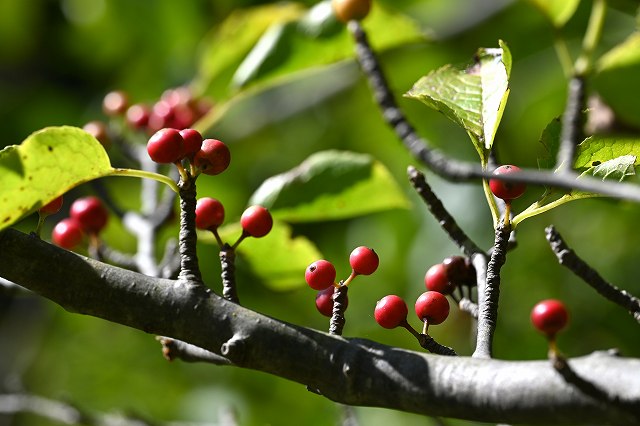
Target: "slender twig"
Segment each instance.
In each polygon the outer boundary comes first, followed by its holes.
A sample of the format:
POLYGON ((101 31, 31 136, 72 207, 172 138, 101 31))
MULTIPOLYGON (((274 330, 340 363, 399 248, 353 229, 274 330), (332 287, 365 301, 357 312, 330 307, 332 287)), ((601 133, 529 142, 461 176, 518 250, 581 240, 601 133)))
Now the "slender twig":
POLYGON ((92 255, 96 259, 120 266, 132 270, 139 271, 138 266, 134 257, 130 255, 114 249, 101 240, 95 249, 92 255))
POLYGON ((591 381, 584 378, 570 366, 567 359, 563 356, 555 352, 550 352, 550 360, 553 367, 562 377, 568 383, 574 386, 586 395, 592 398, 597 402, 626 412, 632 415, 640 424, 640 401, 634 400, 625 400, 615 395, 609 393, 591 381))
POLYGON ((553 226, 546 227, 546 237, 553 251, 556 255, 560 264, 566 267, 582 279, 604 297, 624 308, 640 323, 640 300, 624 290, 622 290, 606 281, 600 274, 591 267, 572 250, 553 226))
POLYGON ((555 169, 563 173, 572 171, 573 167, 577 145, 583 138, 583 134, 584 116, 582 112, 585 105, 585 80, 581 77, 572 77, 569 81, 568 88, 567 101, 563 115, 560 139, 560 145, 557 157, 555 169))
POLYGON ((237 291, 235 272, 235 250, 228 244, 224 244, 220 251, 219 255, 221 264, 221 274, 223 291, 222 292, 223 297, 228 300, 235 303, 239 303, 239 299, 237 291))
POLYGON ((412 155, 440 176, 451 181, 465 181, 490 178, 511 182, 521 182, 533 185, 579 190, 640 202, 640 187, 632 184, 600 180, 592 177, 580 177, 577 173, 571 172, 555 174, 551 172, 525 169, 516 174, 505 174, 494 177, 489 170, 483 170, 480 165, 457 160, 447 157, 444 153, 430 147, 428 141, 420 137, 399 108, 376 57, 368 42, 366 33, 359 23, 352 21, 348 26, 356 43, 356 57, 368 79, 375 99, 381 109, 383 117, 412 155))
POLYGON ((406 320, 399 325, 409 331, 417 340, 420 346, 433 354, 449 356, 457 356, 455 350, 450 347, 439 344, 439 343, 429 335, 425 333, 420 333, 413 328, 406 320))
POLYGON ((181 263, 181 269, 178 278, 179 280, 195 282, 203 285, 196 249, 197 240, 197 236, 195 224, 196 191, 195 180, 190 179, 185 182, 181 179, 178 184, 180 188, 180 221, 179 248, 181 263))
MULTIPOLYGON (((478 285, 478 328, 476 349, 472 357, 487 358, 492 358, 492 349, 493 337, 497 323, 498 313, 498 308, 501 280, 500 275, 500 271, 506 260, 507 250, 510 232, 510 228, 500 223, 495 232, 495 241, 491 256, 486 269, 486 279, 483 286, 478 285)), ((476 266, 476 260, 473 265, 476 266)))
POLYGON ((348 286, 344 285, 341 285, 334 288, 334 292, 332 297, 333 301, 333 309, 330 321, 329 333, 335 335, 341 335, 346 322, 345 315, 346 307, 347 309, 348 286))
POLYGON ((161 343, 163 356, 169 361, 179 359, 185 362, 195 363, 196 362, 202 362, 217 365, 232 365, 232 362, 228 359, 194 345, 170 337, 158 336, 156 339, 161 343))
POLYGON ((427 183, 424 174, 419 171, 413 166, 408 166, 408 172, 409 180, 424 201, 432 215, 434 216, 442 228, 449 236, 454 243, 468 256, 482 251, 459 226, 451 215, 446 209, 439 198, 435 194, 427 183))
POLYGON ((458 304, 459 308, 461 311, 466 312, 474 318, 477 319, 478 317, 478 305, 469 299, 465 297, 460 300, 458 304))
POLYGON ((161 271, 162 278, 166 278, 173 279, 177 277, 180 270, 180 260, 178 242, 174 239, 168 239, 165 245, 164 253, 163 257, 158 266, 161 271))

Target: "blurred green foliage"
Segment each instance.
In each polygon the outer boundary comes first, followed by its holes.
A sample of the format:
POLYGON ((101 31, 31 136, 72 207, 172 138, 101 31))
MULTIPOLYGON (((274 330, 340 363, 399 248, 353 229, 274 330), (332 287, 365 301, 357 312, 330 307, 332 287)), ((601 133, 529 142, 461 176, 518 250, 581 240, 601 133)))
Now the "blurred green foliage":
MULTIPOLYGON (((359 244, 376 248, 382 263, 375 275, 359 278, 352 284, 345 336, 363 337, 410 349, 420 349, 404 330, 382 330, 373 319, 374 302, 390 292, 405 297, 409 304, 424 290, 423 277, 428 267, 457 251, 406 183, 406 166, 415 163, 383 122, 353 61, 345 61, 237 101, 208 134, 228 143, 234 155, 230 169, 219 177, 199 180, 199 195, 219 197, 231 218, 238 218, 251 195, 267 178, 294 168, 316 151, 334 149, 367 153, 386 166, 413 204, 411 210, 397 209, 353 219, 293 225, 294 234, 307 236, 337 268, 339 278, 348 276, 348 253, 359 244)), ((203 43, 233 10, 269 1, 192 0, 184 3, 167 0, 0 0, 0 128, 3 145, 17 144, 34 131, 50 125, 77 125, 101 117, 100 103, 107 90, 125 89, 133 99, 152 102, 167 88, 189 83, 198 74, 200 54, 208 48, 203 43)), ((151 419, 216 421, 219 412, 232 406, 243 425, 336 425, 341 408, 296 384, 249 370, 165 362, 154 337, 93 318, 69 314, 53 304, 24 295, 11 299, 0 293, 0 390, 23 390, 56 399, 69 400, 89 410, 133 412, 151 419)), ((626 312, 605 301, 558 264, 545 241, 543 228, 552 222, 582 257, 618 286, 640 295, 637 273, 637 239, 634 232, 640 205, 594 198, 574 203, 532 219, 519 227, 518 248, 510 253, 502 278, 500 315, 495 344, 495 356, 506 359, 544 359, 546 343, 529 325, 529 309, 542 298, 563 298, 571 313, 570 327, 559 339, 560 348, 571 357, 617 346, 627 356, 640 357, 636 323, 626 312)), ((464 65, 479 47, 495 47, 499 39, 506 40, 513 57, 509 99, 494 143, 502 161, 536 168, 541 132, 564 108, 566 80, 555 52, 553 27, 529 2, 502 0, 381 0, 375 3, 413 17, 432 40, 385 51, 380 57, 395 93, 404 93, 423 75, 448 63, 464 65)), ((262 284, 240 260, 239 295, 246 307, 295 323, 326 331, 329 322, 315 311, 311 289, 275 292, 262 284)), ((491 219, 480 184, 453 184, 427 173, 428 180, 463 228, 483 247, 491 247, 493 236, 491 219)), ((466 134, 440 114, 410 99, 398 99, 418 131, 438 147, 456 158, 478 161, 466 134)), ((625 131, 637 134, 638 87, 636 74, 612 63, 630 55, 610 54, 600 66, 614 77, 595 80, 599 87, 617 89, 606 102, 626 108, 625 131)), ((636 28, 635 8, 621 0, 608 13, 599 55, 628 39, 636 28)), ((448 322, 430 329, 436 339, 466 355, 473 350, 470 318, 454 309, 448 322)), ((371 408, 354 409, 362 425, 413 425, 438 424, 421 416, 371 408)), ((590 1, 582 1, 562 32, 570 52, 576 55, 589 15, 590 1)), ((136 209, 139 181, 107 178, 103 180, 121 205, 136 209)), ((220 271, 215 246, 203 243, 199 249, 204 277, 215 288, 220 271)), ((119 250, 134 251, 135 243, 113 219, 104 237, 119 250)), ((0 421, 16 425, 48 425, 52 423, 25 414, 11 419, 0 415, 0 421)), ((526 196, 513 203, 516 212, 541 196, 543 189, 531 188, 526 196)), ((74 196, 92 191, 90 184, 74 189, 74 196)), ((33 217, 17 225, 24 230, 33 229, 33 217)), ((446 420, 449 425, 470 425, 474 423, 446 420)), ((175 228, 164 231, 163 240, 175 234, 175 228)))

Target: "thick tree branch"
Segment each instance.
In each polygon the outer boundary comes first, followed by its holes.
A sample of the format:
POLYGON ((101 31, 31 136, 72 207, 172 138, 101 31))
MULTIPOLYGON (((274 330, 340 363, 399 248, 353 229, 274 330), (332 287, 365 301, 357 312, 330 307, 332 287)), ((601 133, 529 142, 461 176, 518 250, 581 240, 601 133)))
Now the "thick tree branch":
MULTIPOLYGON (((383 407, 437 416, 473 419, 477 421, 538 424, 603 424, 630 425, 638 423, 626 413, 598 404, 564 381, 546 360, 517 362, 463 357, 442 357, 390 347, 363 339, 347 339, 275 320, 225 300, 204 287, 187 281, 153 278, 84 258, 12 229, 0 232, 0 276, 32 290, 71 311, 98 317, 158 335, 170 336, 224 357, 237 366, 266 372, 316 388, 326 397, 345 404, 383 407)), ((598 355, 572 359, 571 364, 577 373, 616 398, 637 404, 640 399, 640 375, 628 373, 640 370, 640 360, 598 355)))

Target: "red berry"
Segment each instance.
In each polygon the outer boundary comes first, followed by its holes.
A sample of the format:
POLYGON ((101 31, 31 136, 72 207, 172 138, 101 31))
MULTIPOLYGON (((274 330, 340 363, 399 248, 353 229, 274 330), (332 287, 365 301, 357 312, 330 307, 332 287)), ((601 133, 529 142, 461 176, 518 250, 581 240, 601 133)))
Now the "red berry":
POLYGON ((568 313, 565 306, 561 301, 553 299, 547 299, 535 305, 531 313, 531 320, 534 326, 540 331, 551 337, 564 328, 568 321, 568 313))
POLYGON ((57 223, 52 232, 52 241, 59 246, 66 249, 71 249, 80 244, 83 238, 83 233, 81 225, 73 218, 66 218, 57 223))
POLYGON ((356 248, 351 252, 349 260, 351 267, 356 274, 365 275, 370 275, 377 270, 379 263, 379 258, 376 252, 372 249, 364 246, 361 246, 356 248))
POLYGON ((184 141, 183 148, 184 154, 188 157, 192 158, 201 148, 203 140, 202 136, 197 130, 188 128, 182 130, 179 132, 182 137, 184 141))
POLYGON ((476 273, 475 269, 468 258, 460 256, 451 256, 444 259, 442 263, 446 270, 447 277, 453 286, 466 285, 476 285, 476 273))
POLYGON ((405 322, 408 312, 408 307, 403 299, 395 295, 387 295, 377 302, 374 313, 375 320, 382 327, 390 329, 395 328, 405 322))
POLYGON ((308 266, 305 272, 305 280, 310 287, 316 290, 323 290, 331 286, 335 283, 336 274, 336 270, 332 263, 326 260, 317 260, 308 266))
POLYGON ((209 229, 216 228, 223 223, 225 214, 224 208, 221 202, 214 198, 205 197, 198 200, 197 202, 195 210, 196 216, 195 220, 197 229, 209 229))
POLYGON ((149 107, 145 105, 141 104, 134 104, 127 109, 126 114, 126 121, 132 128, 137 129, 143 129, 148 125, 149 119, 151 112, 149 107))
MULTIPOLYGON (((333 307, 333 297, 335 286, 331 286, 323 290, 318 292, 315 301, 316 307, 321 314, 328 317, 332 317, 333 307)), ((344 300, 345 310, 348 305, 348 295, 344 300)))
POLYGON ((267 235, 271 229, 273 224, 273 220, 269 211, 265 208, 259 205, 255 205, 247 208, 243 213, 241 217, 240 222, 244 232, 248 235, 257 238, 267 235))
POLYGON ((63 196, 61 195, 39 209, 39 213, 45 215, 43 214, 49 215, 57 213, 61 208, 63 204, 63 196))
POLYGON ((447 298, 441 293, 434 291, 428 291, 420 295, 415 304, 415 310, 416 314, 421 321, 428 321, 428 324, 435 325, 442 323, 448 316, 450 308, 447 298))
POLYGON ((110 147, 111 141, 108 132, 106 124, 104 122, 95 120, 87 123, 83 126, 83 130, 91 135, 102 144, 105 149, 110 147))
POLYGON ((119 115, 124 113, 128 106, 128 97, 126 93, 122 91, 112 91, 105 96, 103 100, 103 110, 106 115, 113 116, 119 115))
MULTIPOLYGON (((526 191, 526 184, 522 183, 508 182, 495 179, 489 179, 489 185, 492 192, 497 198, 507 201, 515 199, 521 196, 526 191)), ((519 167, 511 165, 503 165, 494 170, 493 175, 501 175, 517 173, 521 171, 519 167)))
POLYGON ((174 128, 174 108, 167 102, 163 100, 160 100, 153 104, 149 117, 148 126, 150 130, 155 131, 164 128, 174 128))
POLYGON ((426 272, 424 280, 426 289, 432 291, 436 291, 446 295, 452 293, 456 286, 449 280, 446 267, 443 263, 432 265, 426 272))
POLYGON ((75 200, 70 208, 70 215, 81 227, 83 231, 92 234, 97 234, 104 228, 108 220, 108 212, 102 203, 100 199, 94 196, 90 196, 75 200))
POLYGON ((221 141, 213 139, 205 139, 202 143, 200 150, 195 154, 194 161, 195 166, 200 169, 204 173, 210 175, 216 175, 226 170, 230 162, 230 152, 227 146, 221 141))
POLYGON ((147 152, 153 161, 164 164, 175 163, 183 157, 183 147, 184 141, 178 130, 171 128, 163 128, 165 129, 158 130, 149 140, 147 144, 147 152))
POLYGON ((341 21, 346 23, 351 20, 362 20, 367 16, 370 10, 372 2, 371 0, 332 0, 332 7, 337 18, 341 21))

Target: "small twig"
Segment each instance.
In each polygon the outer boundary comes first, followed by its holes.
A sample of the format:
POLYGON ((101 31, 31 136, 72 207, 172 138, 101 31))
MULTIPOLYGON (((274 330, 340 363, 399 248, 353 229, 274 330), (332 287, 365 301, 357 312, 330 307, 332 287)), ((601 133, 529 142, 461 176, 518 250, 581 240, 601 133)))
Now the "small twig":
MULTIPOLYGON (((138 266, 134 257, 125 253, 123 253, 112 248, 107 244, 101 240, 94 249, 90 250, 91 256, 99 260, 113 264, 132 270, 138 271, 138 266)), ((94 246, 90 246, 90 248, 94 246)))
POLYGON ((424 333, 420 333, 417 331, 405 320, 405 321, 399 325, 404 328, 410 332, 417 340, 420 346, 433 354, 449 356, 458 356, 454 349, 440 344, 433 339, 430 335, 424 333))
POLYGON ((179 248, 181 263, 181 269, 178 278, 179 280, 190 281, 204 285, 202 279, 196 250, 197 238, 195 223, 196 191, 195 180, 191 178, 185 182, 181 179, 178 184, 180 188, 180 221, 179 248))
POLYGON ((459 308, 461 311, 466 312, 474 318, 477 319, 478 317, 478 305, 469 299, 465 297, 460 300, 458 304, 459 308))
POLYGON ((217 365, 232 365, 232 362, 226 358, 196 346, 182 341, 167 337, 159 336, 156 339, 161 343, 163 356, 169 361, 179 359, 185 362, 195 363, 196 362, 202 362, 217 365))
POLYGON ((446 209, 439 198, 435 194, 427 183, 424 174, 419 171, 413 166, 408 166, 408 172, 409 180, 426 204, 430 212, 436 219, 442 228, 459 248, 468 256, 472 256, 474 254, 482 251, 459 226, 451 215, 446 209))
POLYGON ((235 269, 235 251, 229 244, 224 244, 220 251, 219 255, 221 264, 221 274, 223 291, 222 292, 223 297, 228 300, 235 303, 239 303, 239 298, 237 292, 235 269))
POLYGON ((559 150, 557 156, 556 164, 555 168, 563 172, 572 172, 577 145, 583 138, 582 129, 584 122, 582 110, 585 104, 585 82, 583 77, 574 77, 569 80, 567 100, 563 116, 559 150))
POLYGON ((623 400, 617 396, 609 393, 592 382, 585 379, 576 372, 569 364, 567 359, 556 352, 550 352, 550 360, 553 367, 562 377, 568 383, 574 386, 586 395, 603 404, 609 405, 626 412, 633 416, 636 420, 640 422, 640 403, 637 401, 629 401, 623 400))
POLYGON ((592 268, 573 251, 566 243, 553 226, 546 227, 546 237, 553 251, 556 255, 560 264, 566 267, 582 279, 602 296, 624 308, 640 323, 640 300, 624 290, 622 290, 606 281, 599 273, 592 268))
POLYGON ((341 285, 334 288, 334 292, 332 297, 333 301, 333 309, 330 321, 329 333, 335 335, 341 335, 346 322, 345 313, 347 306, 347 300, 348 286, 341 285))
POLYGON ((495 241, 492 253, 486 269, 486 279, 483 286, 478 285, 478 328, 476 349, 472 357, 488 358, 492 358, 492 349, 493 337, 497 323, 500 288, 500 271, 506 260, 507 249, 509 240, 510 228, 500 223, 497 228, 495 234, 495 241))

